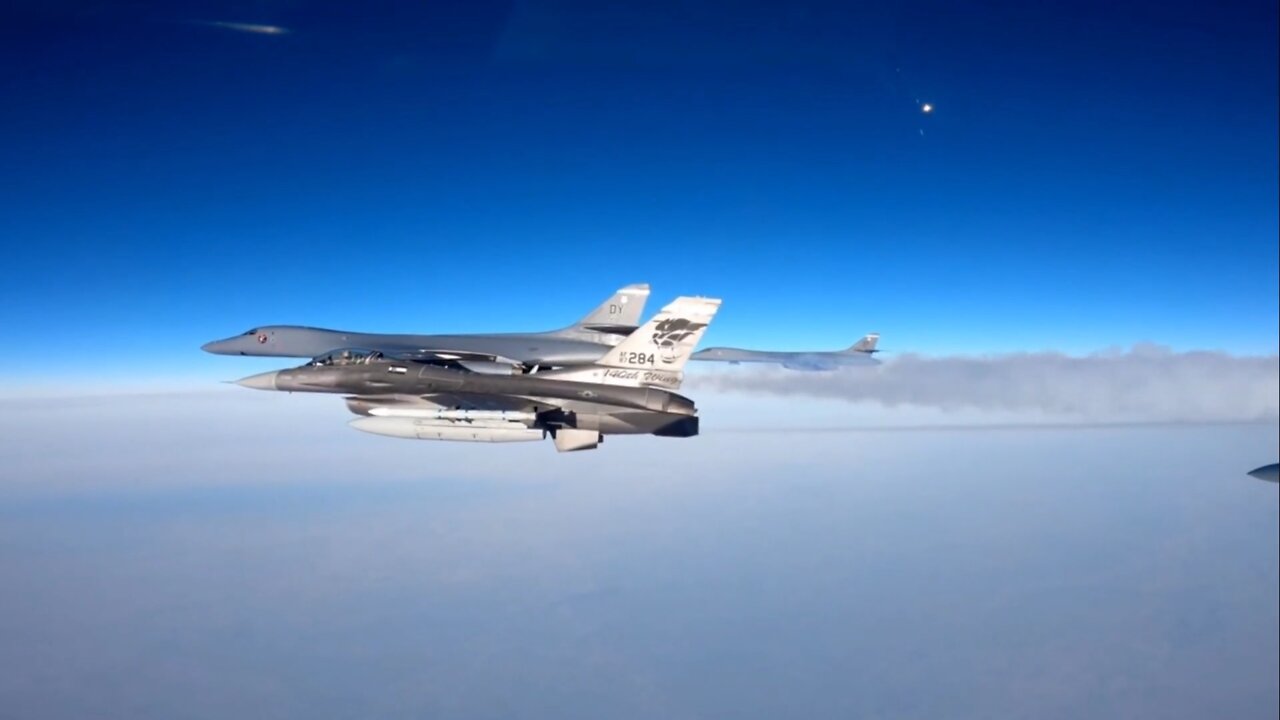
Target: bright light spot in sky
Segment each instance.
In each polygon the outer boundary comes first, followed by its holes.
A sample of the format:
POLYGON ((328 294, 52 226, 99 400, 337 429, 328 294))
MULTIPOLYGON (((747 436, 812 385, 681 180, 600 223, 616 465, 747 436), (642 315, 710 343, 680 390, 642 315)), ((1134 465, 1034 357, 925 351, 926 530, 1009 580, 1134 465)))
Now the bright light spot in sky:
POLYGON ((930 103, 924 103, 921 107, 922 113, 928 114, 932 112, 934 108, 930 103))

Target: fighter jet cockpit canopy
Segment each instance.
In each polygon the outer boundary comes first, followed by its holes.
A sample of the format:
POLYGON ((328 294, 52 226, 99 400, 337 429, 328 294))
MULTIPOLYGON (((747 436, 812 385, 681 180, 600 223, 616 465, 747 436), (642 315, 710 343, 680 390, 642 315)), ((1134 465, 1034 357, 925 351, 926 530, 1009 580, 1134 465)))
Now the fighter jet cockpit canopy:
POLYGON ((316 367, 333 366, 365 365, 375 363, 383 359, 383 354, 378 351, 347 348, 345 349, 335 350, 315 358, 307 365, 316 367))

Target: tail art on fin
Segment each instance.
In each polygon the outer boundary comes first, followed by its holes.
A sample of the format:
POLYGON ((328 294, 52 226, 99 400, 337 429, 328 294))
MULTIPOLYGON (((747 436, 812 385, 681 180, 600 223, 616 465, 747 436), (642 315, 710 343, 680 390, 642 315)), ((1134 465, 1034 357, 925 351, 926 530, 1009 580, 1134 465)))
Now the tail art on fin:
POLYGON ((721 300, 698 297, 679 297, 624 340, 597 363, 608 367, 635 369, 657 369, 677 372, 682 369, 717 311, 721 300))
POLYGON ((568 368, 546 372, 543 376, 574 381, 637 386, 651 386, 673 389, 679 387, 683 377, 682 370, 720 306, 722 300, 700 297, 679 297, 608 352, 592 366, 583 368, 568 368))
POLYGON ((855 352, 870 355, 879 351, 876 348, 879 338, 879 333, 869 333, 862 338, 849 348, 847 352, 855 352))
POLYGON ((638 326, 650 291, 649 285, 645 283, 626 285, 618 291, 574 326, 576 329, 593 330, 605 332, 615 332, 620 328, 630 329, 638 326))

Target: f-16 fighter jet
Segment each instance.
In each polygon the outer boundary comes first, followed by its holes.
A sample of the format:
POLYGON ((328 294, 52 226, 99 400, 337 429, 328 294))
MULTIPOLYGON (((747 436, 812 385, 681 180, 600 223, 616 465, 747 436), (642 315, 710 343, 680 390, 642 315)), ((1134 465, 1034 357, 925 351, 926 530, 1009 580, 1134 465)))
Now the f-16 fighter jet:
POLYGON ((555 367, 590 363, 600 359, 605 352, 618 344, 639 325, 650 289, 646 283, 625 286, 577 323, 559 330, 524 333, 438 335, 378 334, 282 325, 256 327, 237 336, 204 344, 201 349, 214 354, 313 358, 341 348, 360 348, 377 351, 403 358, 454 361, 475 372, 511 373, 531 370, 536 366, 555 367))
POLYGON ((722 302, 718 299, 680 297, 590 365, 511 375, 476 373, 457 362, 398 357, 381 351, 348 349, 329 352, 300 367, 250 376, 237 382, 244 387, 275 391, 345 393, 349 410, 364 417, 351 421, 351 426, 370 433, 412 439, 503 442, 541 440, 549 435, 560 452, 595 448, 606 434, 649 434, 684 438, 698 434, 698 419, 693 401, 674 392, 682 382, 683 368, 722 302))
POLYGON ((846 350, 803 352, 750 350, 737 348, 709 348, 698 352, 693 356, 693 360, 727 362, 732 364, 747 363, 763 363, 778 364, 787 369, 805 371, 828 371, 850 366, 867 366, 880 364, 873 357, 879 337, 875 332, 865 336, 846 350))

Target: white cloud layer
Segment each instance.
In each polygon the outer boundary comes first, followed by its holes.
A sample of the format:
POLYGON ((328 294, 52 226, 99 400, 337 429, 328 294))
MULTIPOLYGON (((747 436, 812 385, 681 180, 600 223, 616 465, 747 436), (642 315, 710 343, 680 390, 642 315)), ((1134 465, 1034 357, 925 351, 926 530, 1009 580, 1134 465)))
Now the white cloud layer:
POLYGON ((954 411, 1014 412, 1095 422, 1122 421, 1186 422, 1271 420, 1277 416, 1280 394, 1280 356, 1239 356, 1213 351, 1174 352, 1162 346, 1140 344, 1127 351, 1111 350, 1078 357, 1055 352, 931 357, 904 353, 874 369, 854 369, 832 373, 806 373, 772 369, 745 369, 690 377, 689 392, 715 390, 876 403, 889 407, 908 406, 954 411))
POLYGON ((714 402, 705 436, 690 438, 618 437, 589 453, 557 454, 548 443, 500 445, 408 441, 354 432, 338 397, 216 387, 205 392, 0 400, 0 716, 18 718, 490 718, 748 718, 815 717, 974 718, 1277 717, 1277 488, 1243 473, 1274 458, 1276 427, 1262 424, 1057 430, 842 432, 777 431, 777 411, 814 404, 747 396, 742 410, 714 402), (729 423, 762 431, 720 432, 729 423))

